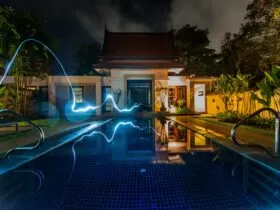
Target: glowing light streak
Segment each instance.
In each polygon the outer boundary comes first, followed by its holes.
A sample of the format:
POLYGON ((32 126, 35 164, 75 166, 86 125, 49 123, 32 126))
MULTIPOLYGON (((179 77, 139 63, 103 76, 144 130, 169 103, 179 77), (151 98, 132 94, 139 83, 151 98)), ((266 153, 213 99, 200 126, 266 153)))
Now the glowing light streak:
POLYGON ((72 107, 72 111, 75 112, 86 112, 91 110, 95 110, 102 107, 108 100, 111 100, 115 109, 119 112, 129 112, 134 111, 132 110, 139 107, 143 104, 139 104, 135 105, 128 109, 127 108, 121 109, 118 107, 112 95, 110 94, 108 94, 105 99, 103 103, 101 105, 97 106, 88 106, 83 108, 75 109, 74 110, 75 105, 73 102, 72 107))
POLYGON ((144 129, 140 127, 135 125, 131 122, 120 122, 114 127, 112 136, 110 138, 106 136, 103 132, 97 131, 92 131, 91 133, 84 135, 79 139, 74 142, 72 146, 73 161, 73 165, 72 168, 71 173, 68 180, 72 180, 71 179, 76 163, 76 154, 75 147, 77 143, 81 141, 86 137, 90 137, 96 134, 98 134, 104 137, 104 138, 108 143, 112 141, 114 139, 115 135, 118 130, 120 126, 129 126, 133 128, 135 128, 139 130, 143 131, 144 129))
POLYGON ((30 173, 34 175, 38 178, 39 182, 39 186, 37 188, 35 192, 37 192, 42 186, 42 180, 46 179, 45 178, 45 177, 42 171, 38 170, 17 170, 14 172, 19 173, 30 173))
POLYGON ((10 62, 8 62, 8 63, 4 69, 4 74, 0 81, 0 86, 10 71, 12 66, 15 61, 15 60, 23 46, 25 44, 28 42, 33 42, 42 46, 47 49, 49 53, 53 56, 58 63, 66 78, 72 93, 73 98, 73 102, 71 108, 72 112, 80 113, 81 112, 87 112, 91 110, 95 110, 101 107, 109 100, 111 100, 114 106, 114 108, 120 112, 130 112, 134 109, 140 107, 142 104, 135 105, 128 109, 124 108, 125 109, 120 109, 117 105, 112 95, 110 94, 109 94, 101 105, 97 106, 90 106, 90 105, 83 108, 78 108, 80 109, 75 108, 76 106, 76 98, 72 84, 68 76, 64 67, 59 59, 55 54, 50 48, 40 41, 35 39, 27 39, 21 42, 21 43, 16 50, 10 62))

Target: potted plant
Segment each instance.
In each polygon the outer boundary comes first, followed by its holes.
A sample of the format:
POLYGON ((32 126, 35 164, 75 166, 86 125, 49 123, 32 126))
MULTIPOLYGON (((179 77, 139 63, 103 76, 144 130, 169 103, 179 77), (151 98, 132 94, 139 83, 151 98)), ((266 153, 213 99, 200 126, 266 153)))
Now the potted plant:
POLYGON ((160 87, 156 88, 156 91, 159 92, 160 96, 161 106, 160 111, 165 112, 166 110, 165 104, 165 100, 168 94, 168 88, 164 87, 160 87))

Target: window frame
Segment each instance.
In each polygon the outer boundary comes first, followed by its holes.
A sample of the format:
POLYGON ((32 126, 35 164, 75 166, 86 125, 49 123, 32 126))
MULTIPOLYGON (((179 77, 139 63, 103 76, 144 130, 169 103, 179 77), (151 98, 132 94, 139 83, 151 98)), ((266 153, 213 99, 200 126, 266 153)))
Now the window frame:
POLYGON ((186 105, 186 97, 187 93, 186 90, 186 86, 169 86, 168 89, 168 104, 169 106, 174 104, 176 101, 177 98, 177 102, 179 100, 184 100, 186 105), (169 94, 171 90, 173 91, 173 95, 171 96, 169 95, 171 94, 169 94), (180 97, 181 94, 180 94, 180 90, 183 90, 181 91, 182 95, 182 97, 180 97))
MULTIPOLYGON (((84 102, 85 93, 84 86, 74 85, 76 86, 72 86, 74 94, 75 94, 76 101, 74 102, 77 104, 83 104, 84 102), (81 88, 81 93, 82 91, 81 97, 82 95, 82 101, 81 102, 77 102, 77 96, 75 90, 75 88, 81 88)), ((70 87, 69 92, 70 90, 70 97, 72 101, 73 99, 73 97, 72 92, 70 87)))

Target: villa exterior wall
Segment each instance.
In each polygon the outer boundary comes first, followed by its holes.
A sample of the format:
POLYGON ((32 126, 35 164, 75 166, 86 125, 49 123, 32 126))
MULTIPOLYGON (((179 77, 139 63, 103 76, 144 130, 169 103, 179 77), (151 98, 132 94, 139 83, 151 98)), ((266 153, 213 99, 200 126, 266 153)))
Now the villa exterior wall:
MULTIPOLYGON (((72 86, 87 87, 87 86, 94 87, 96 92, 95 95, 95 103, 93 104, 101 104, 101 93, 102 81, 101 77, 97 76, 69 76, 69 79, 72 85, 72 86)), ((56 95, 57 94, 56 89, 57 86, 64 86, 69 87, 69 84, 66 77, 64 76, 49 76, 48 79, 49 100, 50 103, 55 104, 56 104, 56 100, 60 97, 56 95)), ((101 113, 101 109, 97 109, 96 111, 96 115, 100 115, 101 113)), ((70 97, 70 93, 69 91, 69 95, 70 97)))
POLYGON ((186 103, 186 107, 189 108, 188 103, 188 90, 189 88, 187 80, 185 76, 169 76, 168 79, 168 87, 172 87, 177 86, 175 87, 181 86, 185 87, 185 97, 184 99, 186 103))
MULTIPOLYGON (((250 91, 248 91, 243 93, 236 95, 238 96, 234 95, 232 98, 232 102, 230 107, 230 110, 237 111, 242 114, 246 115, 251 114, 258 110, 259 109, 264 107, 263 105, 259 103, 255 100, 252 100, 250 91), (236 97, 238 97, 238 101, 237 99, 236 97)), ((218 94, 210 94, 206 96, 207 104, 207 113, 213 115, 217 115, 215 114, 219 113, 225 112, 225 106, 220 97, 218 94)), ((279 101, 280 99, 280 98, 279 98, 275 96, 275 98, 271 100, 271 105, 270 107, 276 110, 280 110, 279 109, 275 103, 275 101, 279 101)), ((269 118, 271 117, 269 112, 264 112, 260 114, 260 115, 265 118, 269 118)), ((255 93, 260 97, 260 93, 259 92, 255 93)))
MULTIPOLYGON (((130 79, 152 79, 153 109, 155 111, 160 111, 161 104, 160 93, 155 88, 161 87, 182 86, 186 86, 186 107, 194 112, 194 84, 205 84, 207 94, 213 89, 213 78, 188 78, 184 76, 168 76, 168 69, 111 69, 111 77, 89 76, 69 76, 70 81, 73 86, 85 87, 92 87, 92 90, 96 92, 90 95, 95 98, 90 101, 97 105, 102 103, 102 87, 111 87, 112 94, 114 90, 121 89, 122 91, 118 105, 121 108, 125 108, 127 103, 127 80, 130 79)), ((68 82, 66 76, 49 76, 47 79, 43 80, 36 78, 33 79, 31 86, 35 86, 38 91, 42 87, 47 87, 49 96, 48 100, 52 105, 57 105, 56 101, 59 96, 56 91, 57 86, 69 88, 68 82)), ((220 101, 218 95, 207 95, 206 99, 206 113, 215 114, 219 111, 225 110, 223 105, 220 101)), ((11 76, 7 76, 3 84, 14 83, 14 78, 11 76)), ((101 114, 102 110, 100 109, 96 110, 97 115, 101 114)), ((165 107, 168 107, 168 99, 166 96, 165 107)), ((69 100, 70 90, 67 93, 69 94, 67 100, 69 100)), ((246 106, 247 102, 242 106, 246 106)))
MULTIPOLYGON (((193 113, 195 110, 195 85, 198 84, 205 84, 205 101, 207 93, 212 92, 213 86, 213 82, 214 82, 213 78, 207 77, 205 78, 188 78, 186 79, 187 87, 187 108, 189 108, 193 113)), ((207 102, 206 100, 205 103, 206 108, 207 106, 207 102)), ((207 112, 207 107, 206 109, 205 107, 205 112, 207 112)))
POLYGON ((102 85, 103 86, 111 86, 111 77, 101 77, 102 85))
MULTIPOLYGON (((69 76, 70 81, 73 86, 92 87, 94 87, 93 90, 95 89, 95 93, 91 94, 95 98, 91 100, 93 100, 95 105, 96 104, 101 104, 101 96, 102 86, 110 86, 110 78, 104 78, 97 76, 69 76)), ((49 77, 43 80, 42 80, 38 78, 33 78, 31 86, 36 88, 38 90, 42 87, 47 87, 48 89, 48 96, 49 94, 48 102, 54 105, 56 105, 56 99, 60 97, 58 95, 57 97, 56 86, 64 86, 69 89, 69 84, 66 77, 64 76, 47 76, 49 77)), ((14 78, 13 76, 7 76, 3 82, 3 84, 11 84, 15 83, 14 78)), ((50 116, 55 115, 52 112, 56 111, 52 109, 48 111, 50 116)), ((69 95, 64 95, 65 99, 69 99, 70 91, 70 90, 66 92, 69 95)), ((97 109, 96 111, 96 115, 100 115, 101 113, 101 109, 97 109)))
MULTIPOLYGON (((153 80, 153 88, 152 92, 154 95, 153 100, 154 98, 155 103, 154 104, 154 111, 160 111, 160 99, 159 94, 155 91, 157 87, 161 86, 167 87, 168 85, 168 69, 112 69, 111 72, 111 85, 112 91, 120 89, 122 92, 118 104, 120 108, 125 108, 127 99, 127 84, 126 82, 128 78, 143 79, 149 78, 153 80)), ((167 99, 166 102, 167 104, 167 99)))
POLYGON ((168 86, 187 86, 186 79, 186 77, 184 76, 168 76, 168 86))
POLYGON ((214 79, 209 77, 201 78, 188 78, 185 76, 169 76, 168 79, 168 85, 169 87, 174 86, 185 86, 186 88, 186 99, 185 97, 186 105, 187 109, 191 110, 193 113, 195 110, 195 104, 194 100, 195 88, 194 88, 196 84, 204 84, 205 86, 205 93, 211 92, 213 84, 214 79))

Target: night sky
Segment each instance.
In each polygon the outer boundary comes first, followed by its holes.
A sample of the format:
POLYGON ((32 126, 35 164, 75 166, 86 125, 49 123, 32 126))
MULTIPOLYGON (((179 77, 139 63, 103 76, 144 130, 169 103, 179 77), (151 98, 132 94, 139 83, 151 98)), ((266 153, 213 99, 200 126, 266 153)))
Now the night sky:
POLYGON ((1 0, 0 5, 8 5, 20 10, 31 11, 47 22, 46 28, 47 32, 56 37, 58 44, 58 54, 64 64, 69 71, 72 71, 74 64, 74 55, 77 48, 83 43, 89 43, 95 40, 102 43, 105 23, 109 30, 117 32, 165 32, 171 29, 173 23, 174 28, 178 28, 186 24, 198 25, 201 28, 208 28, 210 32, 211 47, 219 50, 221 40, 225 32, 236 32, 242 21, 246 11, 246 5, 252 0, 79 0, 77 1, 71 0, 1 0))

